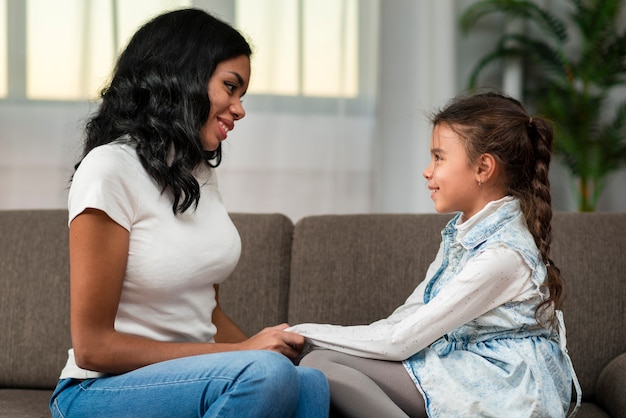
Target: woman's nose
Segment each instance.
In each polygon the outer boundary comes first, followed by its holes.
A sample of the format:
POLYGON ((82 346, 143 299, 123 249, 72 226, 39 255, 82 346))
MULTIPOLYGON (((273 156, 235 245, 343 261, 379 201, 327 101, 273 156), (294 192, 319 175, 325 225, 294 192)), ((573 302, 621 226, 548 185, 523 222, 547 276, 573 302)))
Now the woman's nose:
POLYGON ((242 119, 245 115, 246 113, 242 103, 239 99, 237 102, 232 104, 230 108, 230 110, 233 115, 235 120, 237 120, 242 119))

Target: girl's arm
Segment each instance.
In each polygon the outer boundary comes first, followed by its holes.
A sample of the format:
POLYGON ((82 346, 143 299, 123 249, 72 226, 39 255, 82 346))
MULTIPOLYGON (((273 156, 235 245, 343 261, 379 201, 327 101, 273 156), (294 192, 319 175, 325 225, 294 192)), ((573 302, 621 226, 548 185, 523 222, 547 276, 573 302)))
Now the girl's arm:
MULTIPOLYGON (((531 270, 517 253, 504 247, 483 252, 467 263, 464 269, 427 304, 418 303, 418 299, 423 300, 423 292, 426 282, 423 282, 405 304, 396 311, 403 312, 403 317, 400 321, 392 320, 380 320, 369 325, 357 326, 342 326, 318 324, 305 324, 297 325, 289 329, 306 337, 309 342, 316 346, 335 350, 362 357, 395 361, 401 361, 416 353, 449 332, 506 302, 513 300, 531 286, 531 270), (408 306, 412 299, 413 306, 408 306)), ((393 313, 388 319, 394 319, 393 313)))
MULTIPOLYGON (((294 359, 304 344, 304 338, 297 334, 285 332, 286 325, 267 328, 249 339, 227 343, 214 343, 162 342, 118 332, 113 327, 119 303, 129 247, 129 233, 101 210, 87 209, 72 220, 70 226, 71 331, 75 360, 80 368, 111 374, 118 374, 161 361, 188 356, 225 351, 256 349, 273 350, 294 359)), ((233 327, 227 327, 231 339, 238 339, 233 327)), ((227 321, 219 309, 217 319, 223 324, 227 321)))

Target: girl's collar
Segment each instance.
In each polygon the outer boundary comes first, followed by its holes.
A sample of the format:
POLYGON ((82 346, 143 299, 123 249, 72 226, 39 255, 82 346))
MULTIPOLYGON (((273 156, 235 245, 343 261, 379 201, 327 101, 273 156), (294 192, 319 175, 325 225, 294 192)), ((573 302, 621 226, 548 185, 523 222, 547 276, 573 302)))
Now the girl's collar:
POLYGON ((488 202, 481 210, 468 219, 462 222, 462 216, 459 216, 455 226, 458 232, 457 239, 459 239, 463 236, 479 222, 495 212, 507 203, 511 202, 516 199, 509 195, 497 200, 488 202))

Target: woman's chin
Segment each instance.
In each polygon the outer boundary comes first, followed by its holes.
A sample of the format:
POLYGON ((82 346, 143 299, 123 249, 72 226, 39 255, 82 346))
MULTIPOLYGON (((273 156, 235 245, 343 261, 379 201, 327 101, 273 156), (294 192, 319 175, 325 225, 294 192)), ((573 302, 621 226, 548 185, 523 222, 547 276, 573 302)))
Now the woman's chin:
POLYGON ((212 152, 217 150, 219 146, 219 141, 216 143, 203 143, 203 149, 208 152, 212 152))

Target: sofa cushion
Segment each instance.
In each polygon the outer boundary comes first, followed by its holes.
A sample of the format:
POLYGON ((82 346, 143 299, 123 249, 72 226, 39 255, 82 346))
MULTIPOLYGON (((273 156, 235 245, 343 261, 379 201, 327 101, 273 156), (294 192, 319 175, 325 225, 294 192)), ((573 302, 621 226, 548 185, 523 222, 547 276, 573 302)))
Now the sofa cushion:
POLYGON ((50 417, 50 412, 48 404, 53 391, 46 389, 42 390, 30 389, 0 389, 0 417, 13 418, 25 418, 30 417, 37 418, 50 417))
POLYGON ((60 372, 65 363, 70 342, 69 311, 69 274, 67 212, 63 210, 30 210, 26 211, 2 211, 0 218, 0 307, 0 333, 3 343, 0 352, 0 387, 25 388, 54 388, 60 372))
POLYGON ((565 301, 563 309, 567 332, 569 351, 582 387, 584 399, 595 399, 595 384, 601 371, 609 362, 620 354, 626 352, 626 322, 623 317, 626 310, 626 213, 555 213, 553 223, 553 233, 552 256, 556 266, 560 268, 566 285, 565 301))
POLYGON ((596 386, 596 395, 597 403, 604 408, 614 416, 618 416, 622 413, 626 413, 626 390, 623 389, 626 387, 626 352, 614 359, 604 368, 599 377, 596 386))
POLYGON ((327 215, 307 217, 299 221, 295 226, 291 269, 291 283, 289 305, 289 321, 293 324, 305 322, 317 322, 347 325, 368 323, 387 316, 406 299, 419 282, 423 280, 426 270, 436 255, 441 238, 440 231, 451 216, 434 214, 413 215, 409 214, 386 215, 368 214, 364 215, 327 215))
POLYGON ((279 324, 287 321, 287 305, 293 224, 289 218, 280 214, 255 214, 233 213, 231 217, 240 234, 242 241, 242 251, 240 261, 232 274, 220 287, 220 303, 223 309, 248 335, 252 335, 265 327, 279 324))

